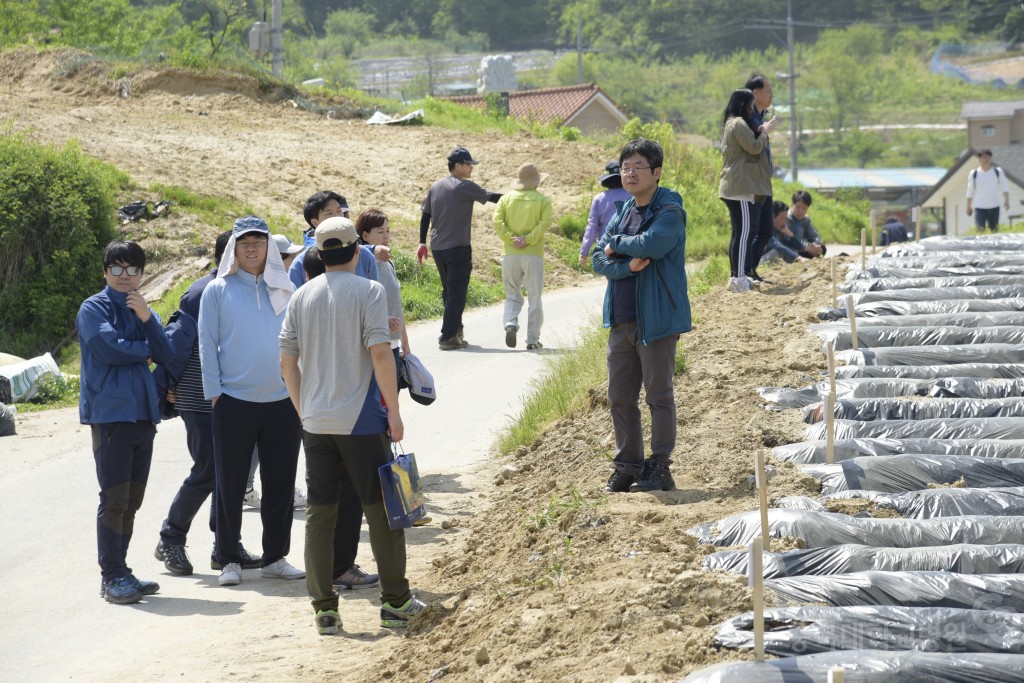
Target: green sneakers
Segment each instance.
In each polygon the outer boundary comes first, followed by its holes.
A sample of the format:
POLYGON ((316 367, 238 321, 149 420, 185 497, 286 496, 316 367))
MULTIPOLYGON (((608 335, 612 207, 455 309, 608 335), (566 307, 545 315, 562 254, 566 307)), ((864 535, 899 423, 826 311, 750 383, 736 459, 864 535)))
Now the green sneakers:
POLYGON ((403 628, 407 627, 409 622, 412 617, 426 609, 426 605, 413 594, 408 601, 399 607, 392 606, 391 603, 385 602, 382 604, 380 613, 381 619, 381 626, 387 628, 403 628))
POLYGON ((324 636, 337 634, 341 625, 340 617, 337 611, 333 610, 319 610, 315 616, 315 622, 317 629, 319 635, 324 636))

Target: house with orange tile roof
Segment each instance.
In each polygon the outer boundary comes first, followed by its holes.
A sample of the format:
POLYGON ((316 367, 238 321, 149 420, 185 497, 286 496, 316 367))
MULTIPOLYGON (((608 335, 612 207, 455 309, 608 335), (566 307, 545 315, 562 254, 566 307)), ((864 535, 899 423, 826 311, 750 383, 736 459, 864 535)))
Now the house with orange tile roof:
MULTIPOLYGON (((605 133, 615 133, 630 119, 595 83, 579 85, 508 92, 509 115, 517 119, 531 120, 579 128, 584 134, 605 133)), ((483 94, 445 98, 450 101, 479 110, 486 110, 487 104, 483 94)))

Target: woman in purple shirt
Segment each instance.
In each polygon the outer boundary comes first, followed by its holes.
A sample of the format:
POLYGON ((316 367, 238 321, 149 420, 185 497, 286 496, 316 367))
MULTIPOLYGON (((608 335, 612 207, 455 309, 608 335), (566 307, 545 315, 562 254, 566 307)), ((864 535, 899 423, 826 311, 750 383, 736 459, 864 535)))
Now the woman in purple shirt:
POLYGON ((617 211, 616 202, 621 202, 629 199, 630 195, 622 186, 618 161, 611 161, 606 165, 604 174, 599 177, 599 182, 607 189, 596 195, 593 199, 586 230, 583 238, 580 255, 580 265, 584 266, 589 262, 591 249, 598 238, 604 234, 605 229, 617 211))

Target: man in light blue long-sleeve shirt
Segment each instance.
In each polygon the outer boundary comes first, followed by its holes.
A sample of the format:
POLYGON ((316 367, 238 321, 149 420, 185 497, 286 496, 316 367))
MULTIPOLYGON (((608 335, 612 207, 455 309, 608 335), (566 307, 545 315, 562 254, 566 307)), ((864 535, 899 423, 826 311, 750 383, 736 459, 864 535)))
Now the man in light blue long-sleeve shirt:
POLYGON ((280 374, 277 341, 288 299, 293 291, 277 249, 268 249, 270 231, 263 219, 248 215, 237 220, 217 276, 203 291, 199 317, 199 346, 205 399, 212 401, 215 469, 217 474, 216 559, 221 568, 220 586, 237 585, 241 580, 240 536, 243 498, 253 449, 258 445, 261 455, 263 545, 262 574, 266 577, 298 579, 306 575, 287 562, 292 525, 294 486, 302 427, 280 374))

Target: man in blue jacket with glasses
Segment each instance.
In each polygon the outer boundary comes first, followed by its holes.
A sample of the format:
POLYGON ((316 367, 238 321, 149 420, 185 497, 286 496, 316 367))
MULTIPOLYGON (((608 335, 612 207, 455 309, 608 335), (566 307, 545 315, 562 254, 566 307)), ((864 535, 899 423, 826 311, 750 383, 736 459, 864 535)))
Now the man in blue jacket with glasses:
POLYGON ((639 139, 629 142, 620 153, 620 172, 624 189, 632 196, 620 206, 603 237, 598 241, 593 258, 594 271, 608 278, 603 310, 604 326, 610 328, 607 356, 609 380, 608 395, 616 443, 615 468, 605 487, 608 492, 671 490, 675 487, 670 468, 676 437, 676 409, 673 388, 676 349, 679 334, 692 329, 685 268, 685 237, 686 215, 679 193, 659 186, 664 156, 661 146, 652 140, 639 139), (652 421, 651 457, 645 460, 639 398, 641 385, 645 390, 652 421))

